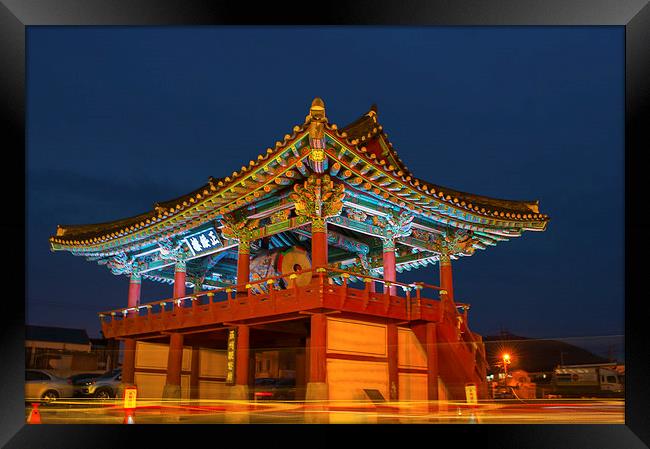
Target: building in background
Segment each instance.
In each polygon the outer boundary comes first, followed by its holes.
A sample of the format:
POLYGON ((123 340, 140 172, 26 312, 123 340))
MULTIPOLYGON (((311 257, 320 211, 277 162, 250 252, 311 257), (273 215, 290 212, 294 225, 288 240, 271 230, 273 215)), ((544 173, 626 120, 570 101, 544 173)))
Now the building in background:
POLYGON ((84 329, 77 329, 57 327, 27 325, 25 339, 25 357, 27 369, 46 369, 61 377, 65 377, 82 372, 103 372, 116 366, 119 353, 119 345, 117 341, 104 339, 90 339, 84 329))

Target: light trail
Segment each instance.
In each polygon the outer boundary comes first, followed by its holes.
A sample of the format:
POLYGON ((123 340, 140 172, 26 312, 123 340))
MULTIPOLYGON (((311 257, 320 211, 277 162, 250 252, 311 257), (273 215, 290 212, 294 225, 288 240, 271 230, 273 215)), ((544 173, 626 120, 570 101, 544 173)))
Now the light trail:
MULTIPOLYGON (((624 400, 558 399, 553 400, 501 401, 481 401, 475 406, 456 401, 404 401, 376 404, 366 401, 258 401, 198 400, 187 401, 161 400, 139 400, 135 415, 135 423, 196 423, 200 422, 223 423, 234 416, 247 422, 264 423, 303 423, 315 418, 325 422, 350 423, 456 423, 461 424, 474 423, 505 424, 516 423, 539 424, 625 424, 624 400)), ((71 399, 41 404, 39 408, 42 422, 55 424, 96 424, 121 423, 125 417, 121 400, 71 399)), ((26 420, 31 409, 31 403, 27 401, 26 420)))

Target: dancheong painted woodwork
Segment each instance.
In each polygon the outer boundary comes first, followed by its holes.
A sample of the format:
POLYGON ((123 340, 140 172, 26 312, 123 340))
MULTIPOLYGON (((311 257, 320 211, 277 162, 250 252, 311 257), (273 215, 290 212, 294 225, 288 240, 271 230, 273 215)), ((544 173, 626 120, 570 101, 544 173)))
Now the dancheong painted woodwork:
POLYGON ((67 251, 107 267, 113 274, 129 276, 128 307, 99 313, 104 335, 125 340, 124 383, 143 383, 146 376, 139 371, 137 352, 160 344, 168 346, 166 368, 161 368, 165 397, 180 397, 187 388, 195 398, 215 394, 215 382, 228 386, 220 394, 232 398, 252 398, 249 388, 275 364, 286 366, 282 375, 295 377, 299 398, 361 398, 364 390, 377 391, 392 400, 463 398, 466 383, 477 384, 479 397, 485 397, 485 353, 481 337, 469 329, 468 305, 455 301, 451 267, 456 260, 521 235, 525 231, 545 231, 550 217, 539 212, 538 201, 511 201, 460 192, 417 178, 399 157, 380 123, 375 106, 354 122, 340 129, 328 120, 323 100, 315 99, 304 122, 270 148, 226 177, 208 179, 204 186, 173 200, 157 203, 151 212, 99 225, 60 225, 49 241, 53 251, 67 251), (190 385, 182 388, 181 349, 189 344, 195 357, 223 357, 224 375, 201 378, 189 368, 190 385), (441 284, 397 282, 397 273, 438 264, 441 284), (150 302, 140 302, 140 284, 143 280, 174 284, 169 298, 150 302), (270 356, 259 347, 282 346, 280 335, 294 335, 290 355, 270 356))

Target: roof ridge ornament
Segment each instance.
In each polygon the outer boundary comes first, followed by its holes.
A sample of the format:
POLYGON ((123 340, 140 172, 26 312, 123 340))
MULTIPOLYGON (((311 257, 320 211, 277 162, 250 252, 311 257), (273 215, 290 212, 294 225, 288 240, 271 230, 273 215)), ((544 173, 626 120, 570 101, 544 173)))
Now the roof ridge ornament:
POLYGON ((298 183, 294 184, 294 192, 289 195, 290 200, 294 202, 296 215, 301 216, 305 216, 314 223, 322 223, 328 217, 336 216, 340 214, 343 206, 342 200, 345 195, 345 188, 343 184, 338 183, 334 183, 328 175, 321 176, 311 175, 302 185, 298 183))
POLYGON ((323 173, 327 168, 327 156, 325 152, 326 147, 325 132, 325 126, 328 122, 325 112, 325 106, 323 100, 316 96, 312 102, 309 114, 306 119, 309 124, 308 128, 310 152, 308 159, 310 167, 317 173, 323 173))

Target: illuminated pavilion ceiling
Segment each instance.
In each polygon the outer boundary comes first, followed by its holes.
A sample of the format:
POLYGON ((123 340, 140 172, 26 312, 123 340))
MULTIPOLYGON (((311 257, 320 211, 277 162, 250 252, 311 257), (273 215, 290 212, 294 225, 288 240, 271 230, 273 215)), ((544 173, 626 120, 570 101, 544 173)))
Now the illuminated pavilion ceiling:
POLYGON ((455 259, 521 235, 523 231, 544 231, 550 218, 539 212, 537 201, 516 201, 497 199, 461 192, 424 181, 416 177, 401 160, 380 123, 374 106, 356 121, 340 129, 326 118, 323 103, 317 98, 303 124, 294 126, 291 133, 237 171, 223 178, 209 178, 207 184, 179 198, 155 204, 153 210, 137 216, 106 223, 86 225, 60 225, 50 240, 52 251, 67 251, 109 267, 114 274, 128 274, 137 270, 145 279, 173 283, 174 257, 183 257, 187 262, 188 284, 206 287, 235 283, 238 240, 222 228, 245 222, 252 253, 301 245, 309 249, 310 221, 298 213, 291 195, 311 177, 329 177, 336 186, 343 185, 344 193, 342 212, 328 218, 329 263, 371 275, 382 274, 382 246, 387 238, 393 238, 396 250, 398 271, 409 270, 435 263, 442 252, 455 259))

